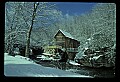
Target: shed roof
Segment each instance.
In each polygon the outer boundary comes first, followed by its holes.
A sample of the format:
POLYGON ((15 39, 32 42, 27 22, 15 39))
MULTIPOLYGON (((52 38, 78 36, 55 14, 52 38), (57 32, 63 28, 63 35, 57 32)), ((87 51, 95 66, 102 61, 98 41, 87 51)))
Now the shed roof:
POLYGON ((78 42, 78 40, 74 38, 71 34, 60 29, 59 29, 57 33, 56 32, 55 37, 59 31, 63 33, 62 34, 66 37, 70 38, 71 39, 77 40, 78 42))

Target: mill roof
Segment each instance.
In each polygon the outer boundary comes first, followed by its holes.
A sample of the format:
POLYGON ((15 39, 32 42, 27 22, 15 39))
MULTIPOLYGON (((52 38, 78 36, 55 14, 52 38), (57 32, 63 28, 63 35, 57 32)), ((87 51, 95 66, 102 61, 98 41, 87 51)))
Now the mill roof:
POLYGON ((56 36, 58 32, 61 32, 65 37, 76 40, 78 41, 78 40, 74 38, 71 34, 60 29, 59 29, 57 33, 54 35, 56 36))

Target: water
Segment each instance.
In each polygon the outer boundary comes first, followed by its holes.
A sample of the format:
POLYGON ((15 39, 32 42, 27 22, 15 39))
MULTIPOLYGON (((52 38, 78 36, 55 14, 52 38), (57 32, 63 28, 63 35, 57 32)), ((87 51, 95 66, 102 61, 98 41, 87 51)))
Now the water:
POLYGON ((71 65, 67 63, 67 64, 63 62, 58 62, 54 61, 50 62, 46 62, 40 61, 39 64, 40 64, 47 67, 52 67, 58 69, 62 69, 63 70, 72 72, 84 75, 96 77, 94 78, 114 78, 115 76, 115 69, 111 68, 104 68, 106 67, 102 68, 104 67, 98 68, 94 68, 81 66, 77 66, 71 65))

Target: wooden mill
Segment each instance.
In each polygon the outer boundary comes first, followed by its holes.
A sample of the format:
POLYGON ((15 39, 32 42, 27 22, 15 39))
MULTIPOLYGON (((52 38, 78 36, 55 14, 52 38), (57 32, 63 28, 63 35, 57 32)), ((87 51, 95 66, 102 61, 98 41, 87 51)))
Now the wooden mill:
POLYGON ((73 60, 75 56, 75 55, 78 51, 78 46, 80 46, 80 42, 71 35, 71 34, 60 29, 58 31, 54 36, 56 45, 59 46, 61 46, 62 49, 65 49, 68 55, 68 59, 73 60))

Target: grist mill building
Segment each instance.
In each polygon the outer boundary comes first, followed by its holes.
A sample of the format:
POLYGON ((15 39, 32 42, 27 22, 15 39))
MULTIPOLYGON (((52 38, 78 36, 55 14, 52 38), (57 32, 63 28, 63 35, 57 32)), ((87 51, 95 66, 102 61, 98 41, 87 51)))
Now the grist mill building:
POLYGON ((75 56, 75 55, 78 51, 78 46, 80 46, 80 42, 71 35, 71 34, 60 29, 59 29, 55 35, 54 34, 55 42, 56 46, 61 46, 62 49, 65 49, 68 55, 68 59, 73 60, 75 56))

